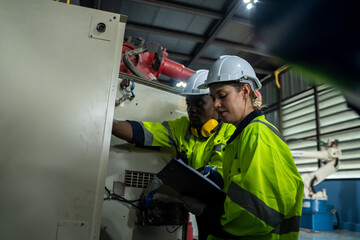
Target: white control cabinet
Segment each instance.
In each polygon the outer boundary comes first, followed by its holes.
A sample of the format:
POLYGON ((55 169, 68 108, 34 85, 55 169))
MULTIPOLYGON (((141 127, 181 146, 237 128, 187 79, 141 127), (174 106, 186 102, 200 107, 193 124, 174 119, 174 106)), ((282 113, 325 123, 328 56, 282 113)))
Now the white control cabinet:
POLYGON ((76 240, 99 239, 102 204, 109 152, 114 105, 126 16, 96 10, 48 0, 0 0, 0 135, 0 239, 13 240, 76 240))

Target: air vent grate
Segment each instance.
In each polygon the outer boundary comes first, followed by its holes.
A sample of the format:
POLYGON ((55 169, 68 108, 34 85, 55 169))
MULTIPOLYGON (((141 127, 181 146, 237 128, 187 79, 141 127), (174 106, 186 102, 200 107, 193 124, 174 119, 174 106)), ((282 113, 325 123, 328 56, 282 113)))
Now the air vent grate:
POLYGON ((156 174, 154 173, 143 172, 126 170, 125 173, 125 186, 127 187, 142 188, 146 188, 153 179, 155 178, 156 174))

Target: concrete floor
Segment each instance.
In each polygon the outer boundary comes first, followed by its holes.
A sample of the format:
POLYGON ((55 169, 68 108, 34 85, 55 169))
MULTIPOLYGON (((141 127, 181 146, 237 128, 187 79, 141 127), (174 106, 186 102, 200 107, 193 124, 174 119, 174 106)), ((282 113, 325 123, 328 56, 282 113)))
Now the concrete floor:
POLYGON ((299 240, 356 240, 354 239, 359 240, 360 238, 360 232, 353 232, 342 230, 338 230, 331 233, 329 232, 316 232, 303 229, 301 229, 300 232, 299 236, 299 240))

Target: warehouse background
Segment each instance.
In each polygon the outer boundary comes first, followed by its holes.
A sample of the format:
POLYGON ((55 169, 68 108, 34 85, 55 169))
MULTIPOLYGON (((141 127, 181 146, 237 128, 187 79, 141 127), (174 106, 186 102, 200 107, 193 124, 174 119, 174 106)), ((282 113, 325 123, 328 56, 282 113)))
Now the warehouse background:
MULTIPOLYGON (((359 197, 360 161, 360 116, 348 105, 349 99, 347 92, 337 86, 347 86, 344 90, 359 89, 359 65, 357 61, 352 61, 359 51, 358 43, 359 37, 354 35, 354 31, 346 31, 344 26, 356 21, 355 13, 350 4, 341 4, 334 1, 313 3, 306 1, 295 9, 294 4, 278 0, 277 11, 268 14, 270 20, 278 19, 282 12, 294 15, 289 21, 289 26, 295 21, 296 13, 290 11, 304 7, 310 10, 305 13, 298 13, 302 28, 291 37, 284 36, 289 32, 277 32, 276 28, 267 35, 255 35, 253 19, 257 5, 249 10, 243 1, 229 0, 177 0, 173 1, 155 0, 124 0, 120 1, 110 0, 77 0, 70 3, 128 15, 125 36, 132 36, 135 43, 139 37, 147 41, 157 42, 166 48, 171 59, 195 70, 203 68, 208 69, 219 56, 228 54, 240 56, 248 61, 254 68, 263 85, 261 92, 263 96, 264 110, 268 119, 276 125, 286 138, 292 150, 300 150, 313 151, 321 149, 329 141, 339 140, 338 146, 342 150, 341 165, 339 171, 328 177, 326 181, 320 184, 317 188, 326 187, 329 197, 329 204, 333 204, 338 209, 342 227, 351 230, 360 231, 360 201, 359 197), (309 75, 290 64, 303 64, 306 60, 310 69, 322 60, 329 75, 324 77, 309 75), (279 43, 277 47, 268 43, 266 48, 258 36, 270 36, 279 43), (323 83, 337 81, 345 84, 328 85, 323 83), (334 76, 338 78, 334 81, 327 81, 334 76)), ((318 159, 295 160, 300 173, 314 172, 318 167, 318 159)), ((162 75, 157 81, 174 88, 178 81, 162 75)), ((259 4, 267 4, 274 1, 260 1, 259 4)), ((267 24, 258 20, 262 26, 267 24)))
MULTIPOLYGON (((341 164, 339 170, 335 173, 331 175, 323 182, 316 186, 316 190, 326 189, 328 196, 328 203, 335 206, 339 213, 340 219, 340 228, 355 231, 360 231, 360 144, 360 117, 353 109, 349 107, 346 100, 341 91, 328 85, 322 85, 318 86, 312 84, 318 79, 309 79, 309 76, 299 71, 290 68, 285 70, 279 74, 279 84, 277 85, 274 77, 268 79, 261 90, 266 107, 264 110, 268 119, 272 122, 280 129, 287 140, 291 150, 316 151, 317 149, 324 148, 324 144, 330 141, 339 140, 338 148, 342 150, 341 164)), ((296 164, 300 173, 309 173, 318 170, 318 159, 295 159, 296 164)), ((337 220, 334 216, 334 225, 338 225, 337 220)))

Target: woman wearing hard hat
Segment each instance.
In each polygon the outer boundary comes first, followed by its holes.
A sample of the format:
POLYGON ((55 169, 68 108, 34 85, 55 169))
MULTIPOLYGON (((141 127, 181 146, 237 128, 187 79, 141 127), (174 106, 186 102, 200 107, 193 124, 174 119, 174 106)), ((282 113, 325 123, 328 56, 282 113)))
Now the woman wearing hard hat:
POLYGON ((213 99, 216 110, 224 122, 233 124, 236 129, 223 150, 223 168, 224 190, 227 194, 223 206, 205 206, 200 217, 208 221, 209 239, 298 239, 303 193, 303 183, 294 162, 289 148, 276 128, 266 120, 260 109, 261 107, 254 92, 261 88, 261 84, 257 78, 253 69, 248 62, 238 56, 223 56, 215 62, 209 72, 207 80, 198 88, 210 88, 210 95, 213 99))

